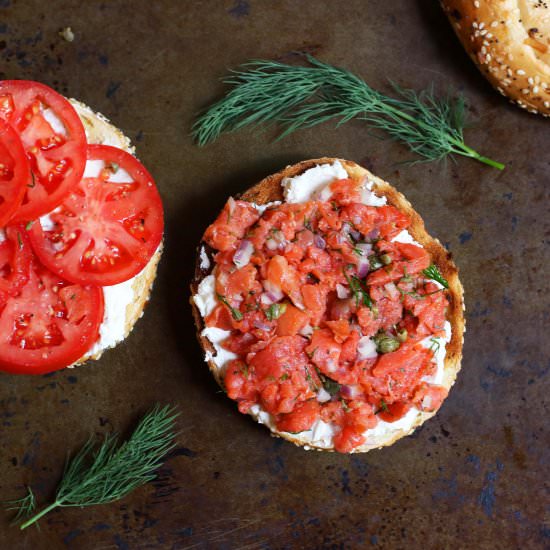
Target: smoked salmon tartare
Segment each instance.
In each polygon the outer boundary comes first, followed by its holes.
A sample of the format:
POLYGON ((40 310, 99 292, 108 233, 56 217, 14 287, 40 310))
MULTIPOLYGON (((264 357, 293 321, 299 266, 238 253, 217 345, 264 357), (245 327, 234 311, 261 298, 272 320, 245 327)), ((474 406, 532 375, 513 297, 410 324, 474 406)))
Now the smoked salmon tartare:
POLYGON ((438 242, 427 235, 421 219, 400 193, 351 161, 320 159, 296 165, 262 181, 239 199, 229 198, 216 220, 206 230, 200 247, 191 301, 200 331, 199 337, 214 376, 241 412, 250 414, 276 434, 308 448, 334 450, 344 453, 365 451, 388 444, 411 432, 440 408, 459 370, 464 326, 462 288, 449 254, 438 242))

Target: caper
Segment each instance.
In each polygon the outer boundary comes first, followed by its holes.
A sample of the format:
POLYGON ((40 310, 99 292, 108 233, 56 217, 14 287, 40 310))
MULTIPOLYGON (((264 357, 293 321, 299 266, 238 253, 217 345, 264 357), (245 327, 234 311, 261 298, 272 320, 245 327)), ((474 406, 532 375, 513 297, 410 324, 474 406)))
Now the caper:
POLYGON ((397 331, 397 339, 402 343, 406 341, 408 337, 408 331, 404 328, 401 330, 397 331))
POLYGON ((390 336, 381 336, 377 341, 377 351, 380 353, 389 353, 395 351, 400 347, 400 343, 397 339, 390 336))
POLYGON ((381 267, 382 265, 376 255, 372 255, 368 257, 369 261, 370 267, 371 270, 375 270, 381 267))
POLYGON ((388 254, 384 254, 380 256, 380 261, 381 261, 383 265, 389 265, 392 261, 392 259, 390 255, 388 254))

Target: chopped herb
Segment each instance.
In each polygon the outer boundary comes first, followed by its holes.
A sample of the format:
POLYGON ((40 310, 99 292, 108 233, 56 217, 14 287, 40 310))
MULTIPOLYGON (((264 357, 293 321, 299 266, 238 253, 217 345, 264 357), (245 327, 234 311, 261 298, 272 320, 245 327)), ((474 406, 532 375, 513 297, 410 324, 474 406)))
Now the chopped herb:
POLYGON ((119 169, 119 164, 115 162, 111 162, 109 166, 110 170, 114 173, 116 173, 119 169))
POLYGON ((359 278, 354 275, 350 277, 347 272, 348 269, 354 267, 353 264, 349 264, 345 266, 343 271, 347 282, 355 298, 356 306, 358 306, 362 303, 364 305, 368 307, 372 310, 373 308, 373 303, 369 295, 363 286, 359 278))
POLYGON ((278 319, 287 309, 287 303, 278 304, 280 303, 275 303, 270 306, 265 310, 265 314, 268 320, 271 321, 278 319))
POLYGON ((337 382, 323 374, 317 367, 316 369, 317 373, 324 389, 332 396, 336 395, 340 391, 341 385, 337 382))
POLYGON ((341 397, 340 401, 342 405, 342 408, 346 413, 350 411, 351 410, 349 406, 347 405, 346 401, 342 398, 341 397))
MULTIPOLYGON (((318 348, 316 348, 311 352, 307 352, 306 350, 306 355, 311 359, 312 359, 314 355, 318 348)), ((319 327, 313 327, 314 329, 319 327)))
POLYGON ((23 248, 23 243, 22 238, 20 232, 17 232, 18 245, 20 250, 23 248))
POLYGON ((389 412, 388 406, 387 405, 384 400, 385 399, 381 399, 379 408, 375 413, 376 415, 380 413, 381 412, 389 412))
POLYGON ((34 221, 31 221, 27 222, 27 223, 25 227, 26 230, 30 230, 30 229, 34 223, 34 221))
POLYGON ((289 377, 288 373, 284 373, 279 379, 282 383, 282 381, 285 381, 290 378, 289 377))
POLYGON ((358 255, 361 256, 363 256, 365 252, 361 248, 357 247, 353 247, 353 252, 358 255))
POLYGON ((448 281, 444 278, 435 264, 431 264, 428 268, 425 269, 421 272, 428 278, 434 280, 440 284, 445 288, 448 289, 449 285, 448 281))
POLYGON ((218 299, 219 300, 225 305, 228 307, 232 315, 235 320, 239 321, 243 319, 243 316, 241 312, 237 309, 232 307, 225 297, 225 296, 222 295, 218 293, 216 295, 218 299))
POLYGON ((241 369, 241 373, 247 380, 249 376, 249 368, 247 364, 245 363, 241 369))
POLYGON ((430 342, 432 342, 430 349, 434 354, 435 355, 439 350, 441 345, 438 339, 432 337, 431 339, 430 337, 430 342))

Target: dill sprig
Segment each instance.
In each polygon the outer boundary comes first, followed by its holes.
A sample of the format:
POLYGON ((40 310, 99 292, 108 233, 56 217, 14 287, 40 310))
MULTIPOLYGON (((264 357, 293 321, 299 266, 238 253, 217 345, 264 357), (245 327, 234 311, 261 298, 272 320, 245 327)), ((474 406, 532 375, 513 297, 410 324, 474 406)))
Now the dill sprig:
POLYGON ((444 288, 448 289, 449 287, 448 281, 443 277, 438 268, 435 264, 431 264, 428 268, 424 269, 422 272, 426 277, 435 281, 442 285, 444 288))
POLYGON ((370 87, 366 82, 351 72, 322 62, 311 56, 306 56, 310 66, 295 66, 267 60, 257 60, 246 63, 223 81, 232 87, 223 99, 214 104, 199 117, 193 126, 193 136, 199 146, 203 146, 217 139, 222 133, 234 131, 246 126, 269 122, 283 124, 282 138, 299 129, 308 128, 336 118, 339 126, 355 117, 388 133, 393 139, 405 143, 409 149, 426 161, 439 160, 454 154, 469 157, 502 170, 504 165, 481 155, 465 144, 463 134, 465 123, 465 102, 463 97, 436 97, 432 88, 419 92, 393 85, 396 97, 387 96, 370 87))
POLYGON ((353 264, 349 264, 345 266, 343 272, 349 287, 355 298, 357 308, 361 303, 365 306, 369 307, 369 309, 373 310, 373 303, 367 291, 363 287, 361 281, 357 276, 353 275, 349 276, 347 270, 354 267, 353 264))
POLYGON ((58 487, 54 502, 20 525, 23 530, 57 507, 81 506, 81 507, 108 503, 122 498, 138 487, 156 478, 155 470, 160 467, 167 453, 175 447, 174 421, 178 415, 173 408, 156 406, 143 417, 128 440, 119 445, 116 433, 107 435, 98 448, 92 437, 66 465, 62 479, 58 487))
POLYGON ((36 501, 35 496, 31 488, 27 486, 27 495, 20 499, 5 501, 3 504, 5 509, 8 511, 16 510, 17 512, 12 521, 12 525, 17 524, 30 516, 34 511, 36 507, 36 501))

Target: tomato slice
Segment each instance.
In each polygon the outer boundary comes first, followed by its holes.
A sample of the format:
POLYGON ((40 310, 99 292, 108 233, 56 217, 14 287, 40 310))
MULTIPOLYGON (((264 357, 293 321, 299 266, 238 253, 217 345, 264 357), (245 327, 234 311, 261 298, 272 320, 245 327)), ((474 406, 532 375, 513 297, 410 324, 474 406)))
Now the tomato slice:
POLYGON ((88 161, 85 176, 73 191, 49 217, 48 224, 44 227, 41 222, 34 223, 29 233, 32 245, 40 260, 54 272, 70 281, 81 284, 112 285, 128 280, 143 269, 155 252, 161 241, 163 230, 163 211, 160 197, 152 177, 136 158, 122 150, 110 146, 90 145, 88 149, 88 161))
POLYGON ((0 119, 0 227, 3 227, 10 220, 21 204, 28 186, 32 181, 30 166, 25 151, 17 133, 11 126, 0 119))
POLYGON ((62 200, 80 180, 84 172, 86 157, 86 138, 84 128, 78 115, 67 99, 50 88, 37 82, 21 80, 0 81, 0 118, 10 123, 19 136, 29 161, 32 173, 22 204, 12 220, 17 221, 27 221, 47 213, 57 206, 62 200))
POLYGON ((31 262, 28 281, 15 296, 9 297, 0 312, 0 370, 12 373, 27 374, 42 374, 69 366, 85 354, 92 346, 98 338, 104 311, 103 294, 101 288, 93 286, 82 286, 69 283, 53 273, 33 258, 31 262))
POLYGON ((13 225, 5 228, 5 230, 0 230, 0 305, 5 303, 9 296, 14 296, 17 292, 28 280, 29 270, 32 254, 30 244, 23 225, 13 225))

